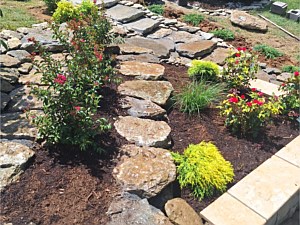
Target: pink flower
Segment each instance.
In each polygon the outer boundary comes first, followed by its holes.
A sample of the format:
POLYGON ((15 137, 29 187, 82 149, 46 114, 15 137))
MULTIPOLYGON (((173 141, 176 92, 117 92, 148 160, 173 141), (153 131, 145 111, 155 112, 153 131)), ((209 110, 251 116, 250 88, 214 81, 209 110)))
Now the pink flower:
POLYGON ((94 0, 93 3, 96 4, 97 2, 97 0, 94 0))
POLYGON ((67 81, 65 80, 67 80, 65 76, 61 74, 57 74, 57 76, 54 80, 54 82, 59 84, 62 85, 67 81))
POLYGON ((295 77, 298 77, 299 75, 299 71, 295 71, 294 74, 295 77))
POLYGON ((240 95, 241 99, 245 100, 243 99, 245 99, 245 95, 241 95, 241 97, 240 95))
POLYGON ((81 107, 79 106, 75 106, 74 108, 76 111, 80 111, 81 107))
POLYGON ((258 92, 258 94, 261 98, 263 95, 263 93, 262 92, 258 92))
POLYGON ((239 101, 237 97, 231 97, 230 99, 229 97, 229 102, 234 103, 238 103, 238 101, 239 101))
POLYGON ((252 103, 250 102, 248 102, 246 103, 248 107, 251 107, 252 105, 252 103))

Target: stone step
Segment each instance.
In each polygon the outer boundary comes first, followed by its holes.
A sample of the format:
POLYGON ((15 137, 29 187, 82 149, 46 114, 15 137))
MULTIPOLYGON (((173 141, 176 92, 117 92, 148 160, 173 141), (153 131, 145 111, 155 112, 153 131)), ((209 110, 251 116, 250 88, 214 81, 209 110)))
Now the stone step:
POLYGON ((141 17, 145 14, 144 11, 127 6, 122 5, 118 4, 118 5, 112 7, 106 10, 105 14, 114 20, 123 23, 127 23, 135 20, 141 17))
POLYGON ((133 30, 143 35, 150 33, 159 26, 160 22, 159 21, 148 18, 142 18, 135 21, 125 24, 125 27, 129 30, 133 30))
POLYGON ((159 63, 159 59, 158 57, 151 54, 137 54, 139 55, 131 54, 125 55, 119 55, 115 58, 119 61, 137 61, 144 62, 155 63, 159 63))
POLYGON ((191 58, 196 58, 201 57, 212 52, 217 46, 217 43, 214 42, 209 40, 201 40, 203 41, 198 41, 186 43, 181 43, 176 45, 176 49, 179 54, 179 55, 191 58))
POLYGON ((149 63, 145 62, 131 61, 121 62, 119 72, 123 75, 138 78, 136 79, 149 80, 157 80, 161 79, 164 74, 165 68, 165 67, 159 64, 149 63))
POLYGON ((120 116, 114 125, 118 133, 123 137, 130 142, 135 144, 139 146, 146 146, 153 147, 166 148, 170 147, 171 143, 171 136, 170 138, 171 129, 167 123, 163 121, 155 121, 148 119, 142 119, 130 116, 126 116, 124 117, 120 116))
POLYGON ((270 83, 266 81, 258 79, 254 80, 251 80, 250 82, 250 86, 251 88, 255 88, 260 91, 270 96, 272 96, 274 93, 277 96, 283 95, 285 93, 283 92, 278 90, 279 86, 275 84, 270 83))

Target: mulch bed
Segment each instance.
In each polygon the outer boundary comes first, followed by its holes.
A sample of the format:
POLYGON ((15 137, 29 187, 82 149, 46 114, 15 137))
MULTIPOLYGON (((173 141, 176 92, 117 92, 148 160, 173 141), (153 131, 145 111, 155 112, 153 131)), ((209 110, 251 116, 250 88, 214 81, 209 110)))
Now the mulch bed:
MULTIPOLYGON (((15 224, 25 224, 32 221, 38 224, 105 224, 108 220, 105 213, 115 195, 120 191, 111 174, 119 156, 117 148, 128 142, 112 129, 109 133, 101 135, 97 139, 101 147, 107 151, 104 156, 91 151, 83 152, 68 146, 60 146, 48 149, 41 147, 36 148, 36 156, 31 165, 21 176, 18 182, 10 185, 1 193, 0 222, 11 222, 15 224)), ((243 139, 234 136, 223 126, 224 118, 219 116, 218 110, 212 108, 205 111, 199 116, 190 117, 182 113, 176 108, 169 109, 168 115, 172 132, 173 144, 172 151, 181 152, 190 144, 196 144, 203 140, 212 142, 217 145, 224 157, 232 163, 235 171, 235 181, 230 186, 237 182, 297 136, 299 131, 294 124, 278 118, 273 125, 268 125, 257 140, 243 139)), ((118 115, 124 115, 124 110, 120 109, 117 103, 119 98, 115 91, 115 86, 111 89, 107 88, 102 92, 105 96, 104 101, 101 105, 101 116, 105 116, 110 122, 115 121, 118 115)), ((166 65, 165 78, 171 82, 176 92, 180 91, 189 81, 186 68, 166 65)), ((215 200, 218 195, 200 202, 192 197, 189 189, 183 189, 179 194, 198 212, 215 200)))

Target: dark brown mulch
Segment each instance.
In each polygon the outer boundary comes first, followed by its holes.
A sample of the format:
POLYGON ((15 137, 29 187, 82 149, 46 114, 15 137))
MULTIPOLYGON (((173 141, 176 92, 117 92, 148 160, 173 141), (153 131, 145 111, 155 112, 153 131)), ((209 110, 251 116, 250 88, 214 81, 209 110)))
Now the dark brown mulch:
MULTIPOLYGON (((82 152, 67 146, 62 146, 50 149, 42 148, 36 148, 36 156, 31 166, 21 176, 18 182, 10 185, 1 193, 0 222, 11 222, 15 224, 25 224, 32 221, 38 224, 105 224, 108 219, 105 213, 110 203, 119 189, 114 180, 111 173, 116 163, 118 156, 117 148, 126 143, 125 139, 120 137, 113 128, 109 133, 99 136, 97 143, 108 152, 104 155, 99 155, 92 151, 82 152)), ((283 120, 279 120, 273 125, 268 125, 258 140, 252 140, 240 139, 230 134, 223 125, 224 118, 220 117, 216 109, 208 109, 199 116, 190 117, 173 108, 168 113, 174 145, 172 151, 182 152, 191 143, 198 143, 203 140, 215 143, 226 159, 232 163, 235 170, 235 182, 237 182, 296 136, 299 131, 291 127, 289 123, 283 120)), ((104 88, 101 93, 105 96, 101 105, 101 116, 105 116, 112 124, 118 115, 125 115, 124 110, 120 109, 117 103, 119 98, 114 89, 104 88)), ((173 85, 176 92, 180 91, 189 81, 186 68, 164 65, 166 69, 166 77, 173 85)), ((204 208, 218 196, 199 202, 192 197, 190 190, 185 188, 181 192, 181 197, 188 201, 197 212, 204 208)))

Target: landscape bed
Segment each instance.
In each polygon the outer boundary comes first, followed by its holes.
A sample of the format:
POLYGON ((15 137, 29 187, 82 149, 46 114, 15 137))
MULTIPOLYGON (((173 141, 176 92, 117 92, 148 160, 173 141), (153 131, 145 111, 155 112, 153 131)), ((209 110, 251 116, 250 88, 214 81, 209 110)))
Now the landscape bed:
MULTIPOLYGON (((12 184, 5 188, 1 195, 1 222, 11 222, 15 224, 22 224, 32 222, 39 224, 63 223, 84 224, 105 224, 108 220, 106 212, 113 198, 118 194, 119 188, 111 174, 120 156, 117 149, 127 143, 113 128, 110 132, 97 138, 101 147, 107 150, 105 155, 99 155, 92 151, 83 152, 77 149, 73 149, 69 146, 59 146, 48 151, 47 147, 36 146, 36 156, 31 165, 21 176, 18 182, 12 184)), ((224 119, 219 114, 219 110, 212 108, 206 109, 198 116, 189 116, 181 112, 176 107, 168 109, 169 124, 172 130, 171 135, 173 143, 171 151, 181 152, 191 144, 197 144, 203 140, 213 142, 219 149, 225 159, 230 161, 234 167, 235 177, 234 182, 228 186, 231 187, 292 140, 298 135, 299 131, 296 123, 281 117, 276 118, 273 124, 267 125, 256 141, 250 138, 242 139, 232 135, 224 126, 224 119)), ((118 103, 121 97, 116 92, 116 86, 102 90, 104 97, 99 112, 113 124, 119 114, 124 116, 126 112, 120 108, 118 103)), ((171 82, 177 93, 190 81, 187 74, 187 68, 182 66, 178 67, 164 64, 166 68, 164 78, 171 82)), ((181 192, 178 187, 175 194, 185 199, 198 213, 216 199, 219 195, 199 201, 192 196, 190 190, 185 188, 181 192)))

